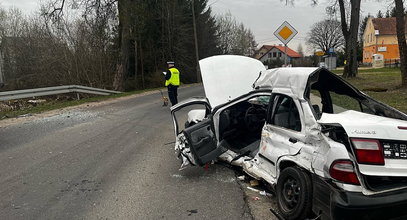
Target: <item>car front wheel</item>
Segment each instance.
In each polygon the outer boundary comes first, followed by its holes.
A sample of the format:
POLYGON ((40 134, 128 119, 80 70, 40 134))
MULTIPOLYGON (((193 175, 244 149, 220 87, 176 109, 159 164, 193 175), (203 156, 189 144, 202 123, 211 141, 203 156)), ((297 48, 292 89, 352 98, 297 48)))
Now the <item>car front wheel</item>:
POLYGON ((288 220, 300 219, 304 219, 311 214, 312 200, 312 189, 311 180, 308 174, 307 174, 296 167, 288 167, 282 171, 277 183, 276 191, 277 193, 277 201, 278 207, 283 217, 288 220))

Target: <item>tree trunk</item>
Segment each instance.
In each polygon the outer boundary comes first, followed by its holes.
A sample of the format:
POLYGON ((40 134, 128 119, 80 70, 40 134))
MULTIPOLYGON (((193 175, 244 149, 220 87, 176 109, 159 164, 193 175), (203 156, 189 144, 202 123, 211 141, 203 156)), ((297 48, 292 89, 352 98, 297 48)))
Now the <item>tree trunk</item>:
POLYGON ((134 20, 132 14, 132 9, 134 5, 134 0, 122 0, 118 2, 119 20, 119 33, 120 45, 119 60, 113 84, 114 89, 118 91, 124 91, 124 86, 125 76, 128 75, 130 56, 131 40, 133 36, 132 31, 132 27, 134 27, 134 20))
MULTIPOLYGON (((138 50, 139 45, 137 41, 138 41, 137 37, 134 41, 134 73, 135 83, 134 85, 137 90, 138 83, 137 81, 138 69, 138 50)), ((139 35, 140 37, 140 34, 139 35)), ((140 41, 141 43, 141 40, 140 41)))
POLYGON ((2 53, 0 53, 0 90, 4 85, 2 69, 3 67, 3 60, 2 53))
MULTIPOLYGON (((140 52, 140 56, 141 72, 142 88, 143 89, 145 89, 145 85, 144 72, 144 65, 143 52, 143 48, 142 41, 140 41, 140 47, 139 45, 140 52)), ((140 38, 141 40, 141 37, 140 38)))
POLYGON ((360 8, 361 0, 351 0, 351 18, 349 28, 348 27, 346 19, 346 13, 344 4, 344 0, 339 0, 340 11, 341 17, 341 22, 342 30, 345 40, 345 48, 346 62, 343 75, 345 77, 356 77, 358 69, 357 56, 357 41, 359 26, 360 12, 360 8))
POLYGON ((396 16, 396 26, 398 43, 399 49, 401 69, 402 87, 407 88, 407 67, 406 60, 407 50, 407 46, 405 34, 405 18, 404 11, 403 0, 395 0, 396 16))

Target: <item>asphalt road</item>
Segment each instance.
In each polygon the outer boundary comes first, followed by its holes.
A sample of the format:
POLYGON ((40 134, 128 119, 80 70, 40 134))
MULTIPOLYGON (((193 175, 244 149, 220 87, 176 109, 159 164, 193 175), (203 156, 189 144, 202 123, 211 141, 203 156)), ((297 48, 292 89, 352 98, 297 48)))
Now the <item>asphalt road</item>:
MULTIPOLYGON (((210 166, 208 170, 196 167, 179 171, 180 162, 175 158, 173 147, 174 136, 169 107, 162 107, 161 95, 157 92, 125 98, 100 104, 93 104, 62 110, 39 117, 31 117, 21 120, 4 120, 0 122, 0 219, 253 219, 245 199, 245 195, 232 170, 224 166, 217 164, 210 166)), ((179 89, 180 99, 203 94, 202 86, 194 86, 179 89)))

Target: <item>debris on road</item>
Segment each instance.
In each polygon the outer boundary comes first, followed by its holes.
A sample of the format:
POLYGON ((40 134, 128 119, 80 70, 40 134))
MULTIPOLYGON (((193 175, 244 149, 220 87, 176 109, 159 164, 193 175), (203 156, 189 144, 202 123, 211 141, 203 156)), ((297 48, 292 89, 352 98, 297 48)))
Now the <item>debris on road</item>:
POLYGON ((264 190, 255 189, 255 188, 249 186, 246 188, 252 191, 256 192, 263 196, 273 197, 273 194, 269 193, 264 190))
POLYGON ((252 187, 248 186, 247 189, 248 189, 255 192, 259 192, 261 191, 252 187))
POLYGON ((190 215, 194 214, 198 213, 198 210, 196 209, 192 210, 187 210, 187 212, 189 212, 188 216, 192 216, 190 215))
POLYGON ((237 180, 244 181, 245 180, 245 176, 243 175, 241 176, 236 177, 239 179, 237 180))
POLYGON ((35 106, 38 104, 46 102, 48 100, 42 99, 37 99, 33 100, 29 100, 26 102, 32 105, 35 106))
POLYGON ((268 193, 264 190, 262 191, 260 191, 259 194, 263 196, 273 197, 273 194, 269 193, 268 193))
POLYGON ((257 180, 253 179, 254 180, 250 180, 250 186, 254 187, 252 186, 258 186, 259 184, 259 182, 257 180))

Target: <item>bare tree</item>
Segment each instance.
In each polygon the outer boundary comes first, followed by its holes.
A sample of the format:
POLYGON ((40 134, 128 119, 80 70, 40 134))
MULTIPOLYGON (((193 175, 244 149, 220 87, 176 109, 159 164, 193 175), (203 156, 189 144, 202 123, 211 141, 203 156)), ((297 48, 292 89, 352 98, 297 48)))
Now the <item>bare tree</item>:
MULTIPOLYGON (((345 41, 345 52, 346 62, 343 74, 344 77, 356 77, 358 70, 357 56, 358 40, 358 35, 360 16, 360 10, 361 0, 349 0, 349 3, 345 0, 338 0, 337 3, 339 7, 341 22, 342 31, 345 41), (346 5, 350 5, 350 13, 346 9, 346 5), (347 17, 348 13, 350 15, 350 19, 348 21, 347 17)), ((335 2, 335 7, 337 6, 335 2)))
POLYGON ((102 13, 107 11, 112 12, 116 3, 117 3, 119 23, 118 31, 119 33, 119 59, 116 70, 113 83, 113 89, 123 91, 124 89, 124 80, 129 67, 131 48, 131 42, 134 42, 135 34, 134 28, 135 20, 134 13, 136 4, 136 0, 82 0, 78 1, 54 0, 50 3, 49 10, 45 13, 55 22, 60 21, 64 11, 64 9, 68 3, 76 7, 78 4, 83 7, 85 11, 82 16, 86 17, 93 14, 97 22, 101 17, 99 16, 109 16, 109 13, 102 13))
POLYGON ((251 30, 246 28, 242 23, 237 22, 235 18, 229 12, 224 15, 220 16, 219 15, 216 19, 218 26, 218 32, 217 34, 219 38, 219 44, 221 49, 221 53, 226 54, 230 54, 250 56, 254 54, 257 44, 251 30))
POLYGON ((112 88, 113 75, 117 57, 112 46, 114 37, 110 29, 114 27, 102 16, 89 15, 86 19, 82 17, 71 20, 62 19, 55 23, 49 16, 44 13, 41 15, 22 16, 20 11, 14 9, 6 12, 0 12, 0 31, 1 51, 2 55, 5 85, 4 90, 23 89, 50 86, 73 84, 78 84, 104 88, 112 88))
POLYGON ((325 19, 325 20, 315 23, 312 27, 310 32, 308 33, 307 44, 311 47, 319 49, 325 52, 328 52, 329 48, 335 48, 336 50, 344 46, 344 38, 341 32, 341 24, 339 21, 331 19, 325 19))
POLYGON ((124 91, 124 83, 125 75, 129 67, 130 57, 130 53, 131 41, 135 38, 133 29, 135 25, 134 24, 135 20, 133 15, 132 17, 132 11, 134 11, 134 0, 123 0, 118 2, 119 20, 119 32, 120 46, 119 61, 114 79, 113 86, 115 90, 124 91))
POLYGON ((401 68, 402 86, 407 89, 407 65, 406 61, 407 51, 407 47, 405 33, 405 15, 404 11, 403 0, 395 0, 395 4, 396 24, 397 36, 399 49, 400 57, 401 68))
MULTIPOLYGON (((345 41, 345 50, 346 64, 344 70, 343 77, 355 77, 357 74, 357 56, 358 40, 357 42, 359 25, 361 0, 335 0, 333 5, 327 8, 327 13, 336 13, 338 6, 340 13, 342 30, 345 41), (350 7, 350 13, 347 9, 347 5, 350 7), (351 19, 347 19, 349 14, 350 18, 351 19)), ((286 5, 290 4, 294 4, 295 0, 279 0, 284 3, 285 1, 286 5)), ((316 0, 310 0, 311 4, 315 5, 319 2, 316 0)))
MULTIPOLYGON (((8 29, 2 29, 3 20, 0 16, 0 32, 13 32, 15 37, 20 33, 25 34, 24 39, 10 39, 9 43, 11 51, 9 58, 19 60, 19 65, 11 65, 13 60, 7 63, 11 67, 16 69, 15 73, 36 75, 41 74, 42 82, 31 80, 35 78, 25 77, 24 83, 15 83, 15 85, 26 87, 40 83, 42 85, 71 83, 116 89, 120 90, 129 89, 138 89, 142 87, 154 87, 162 85, 163 78, 161 73, 164 61, 175 60, 182 73, 182 81, 186 83, 193 82, 196 77, 189 73, 195 72, 196 68, 193 64, 193 51, 189 50, 194 46, 191 16, 191 0, 152 1, 146 0, 48 0, 42 5, 40 21, 31 27, 31 22, 24 30, 20 24, 8 25, 8 29), (47 59, 54 67, 42 62, 47 59), (24 51, 31 45, 36 45, 29 51, 24 51), (76 10, 75 16, 71 16, 72 9, 76 10), (34 52, 43 51, 36 54, 34 52)), ((196 25, 200 57, 204 58, 219 53, 216 23, 206 0, 195 1, 196 25)), ((242 37, 236 40, 236 45, 255 45, 253 34, 243 26, 239 26, 237 30, 246 34, 247 38, 242 37)), ((10 18, 5 21, 9 23, 15 21, 10 18)), ((241 52, 250 55, 251 50, 241 52)), ((22 82, 21 77, 16 77, 16 80, 22 82)))

